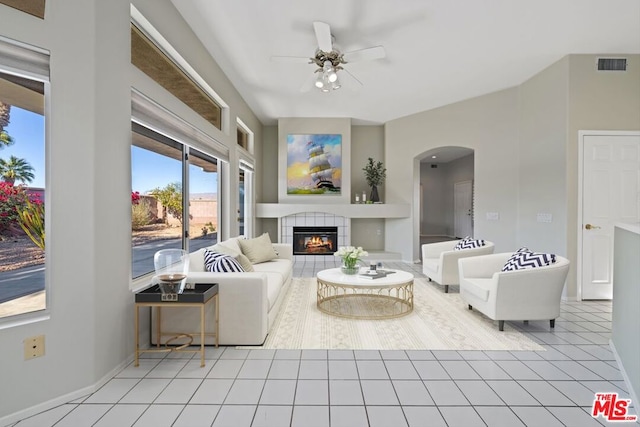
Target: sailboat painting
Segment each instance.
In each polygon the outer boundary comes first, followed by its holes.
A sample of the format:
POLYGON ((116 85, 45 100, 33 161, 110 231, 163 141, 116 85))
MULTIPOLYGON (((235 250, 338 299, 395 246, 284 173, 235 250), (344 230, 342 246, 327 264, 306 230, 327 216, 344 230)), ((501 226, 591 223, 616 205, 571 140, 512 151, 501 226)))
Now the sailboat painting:
POLYGON ((340 195, 341 191, 342 156, 342 134, 289 134, 287 138, 287 194, 294 195, 340 195))

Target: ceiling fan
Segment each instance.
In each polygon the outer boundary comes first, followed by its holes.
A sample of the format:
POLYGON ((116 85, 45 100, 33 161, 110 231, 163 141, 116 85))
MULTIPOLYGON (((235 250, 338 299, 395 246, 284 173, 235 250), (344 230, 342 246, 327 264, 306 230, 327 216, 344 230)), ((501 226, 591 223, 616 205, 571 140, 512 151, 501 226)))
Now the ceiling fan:
MULTIPOLYGON (((360 85, 363 85, 356 77, 343 67, 344 64, 367 60, 372 60, 384 58, 386 54, 383 46, 375 46, 344 53, 339 50, 334 44, 334 39, 329 24, 318 21, 314 21, 313 25, 318 45, 314 57, 271 56, 271 60, 281 62, 305 62, 317 66, 314 72, 313 82, 316 87, 323 92, 329 92, 337 89, 341 87, 341 83, 338 75, 338 71, 344 71, 344 74, 360 85)), ((311 87, 311 80, 300 89, 304 92, 308 91, 311 87)))

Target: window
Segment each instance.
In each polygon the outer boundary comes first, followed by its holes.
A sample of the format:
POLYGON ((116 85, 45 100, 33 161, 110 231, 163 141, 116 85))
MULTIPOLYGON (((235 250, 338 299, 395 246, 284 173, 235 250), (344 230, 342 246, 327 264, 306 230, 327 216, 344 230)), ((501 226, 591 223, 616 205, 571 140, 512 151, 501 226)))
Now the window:
POLYGON ((222 130, 222 113, 223 109, 220 104, 216 102, 168 56, 149 38, 137 27, 131 24, 131 63, 183 102, 193 110, 217 128, 222 130))
POLYGON ((201 248, 215 244, 217 240, 218 226, 218 167, 216 159, 194 149, 190 149, 188 158, 189 168, 189 193, 188 205, 189 217, 189 250, 193 252, 201 248))
POLYGON ((248 134, 241 127, 237 127, 237 144, 244 149, 248 151, 249 145, 248 139, 248 134))
MULTIPOLYGON (((154 271, 153 258, 156 251, 165 248, 182 248, 191 252, 216 243, 219 228, 218 187, 220 163, 229 161, 229 149, 222 143, 189 122, 175 115, 167 106, 159 105, 137 90, 132 89, 132 229, 132 277, 136 278, 154 271)), ((228 106, 146 19, 131 4, 131 63, 218 129, 228 131, 228 106)))
POLYGON ((45 95, 48 83, 48 55, 26 49, 0 40, 0 284, 0 320, 46 309, 44 218, 46 206, 45 193, 45 95))
POLYGON ((18 1, 14 0, 0 0, 0 4, 1 3, 40 18, 44 20, 45 10, 45 0, 22 0, 18 1))
POLYGON ((132 127, 132 146, 131 150, 132 164, 132 277, 136 278, 154 271, 153 257, 156 251, 169 248, 183 248, 190 252, 217 243, 218 217, 218 159, 187 146, 138 124, 134 123, 132 127))
POLYGON ((248 237, 252 237, 254 229, 253 198, 253 178, 254 176, 252 163, 245 160, 240 160, 239 171, 239 183, 238 206, 237 212, 238 214, 238 219, 239 235, 248 237))
POLYGON ((237 121, 237 144, 242 148, 251 154, 253 154, 253 150, 254 136, 253 132, 238 118, 237 121))

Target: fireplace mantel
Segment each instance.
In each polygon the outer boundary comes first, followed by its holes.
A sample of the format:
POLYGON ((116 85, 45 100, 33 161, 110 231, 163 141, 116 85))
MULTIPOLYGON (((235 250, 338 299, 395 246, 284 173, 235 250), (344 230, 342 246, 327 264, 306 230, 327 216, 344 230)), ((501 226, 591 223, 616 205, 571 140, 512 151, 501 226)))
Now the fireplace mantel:
POLYGON ((302 204, 280 203, 258 203, 256 206, 256 218, 280 218, 301 213, 316 212, 328 213, 349 218, 408 218, 410 215, 410 204, 302 204))

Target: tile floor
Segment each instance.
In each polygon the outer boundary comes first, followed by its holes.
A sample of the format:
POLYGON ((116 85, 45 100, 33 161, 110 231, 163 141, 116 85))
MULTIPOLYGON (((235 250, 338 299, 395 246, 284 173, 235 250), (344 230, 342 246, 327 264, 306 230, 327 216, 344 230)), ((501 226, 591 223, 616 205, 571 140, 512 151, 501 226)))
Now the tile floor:
MULTIPOLYGON (((198 356, 176 354, 142 359, 138 368, 129 365, 93 394, 16 423, 15 427, 152 426, 314 427, 489 426, 588 426, 609 425, 601 419, 589 416, 595 392, 615 392, 628 399, 626 387, 608 343, 611 325, 611 302, 572 302, 564 304, 554 332, 549 331, 548 322, 511 323, 544 347, 547 351, 450 351, 304 350, 241 350, 230 347, 206 348, 206 367, 200 368, 198 356)), ((320 259, 295 262, 295 276, 311 277, 319 270, 335 266, 334 257, 316 257, 320 259)), ((386 267, 405 269, 421 276, 421 265, 387 262, 386 267)))

